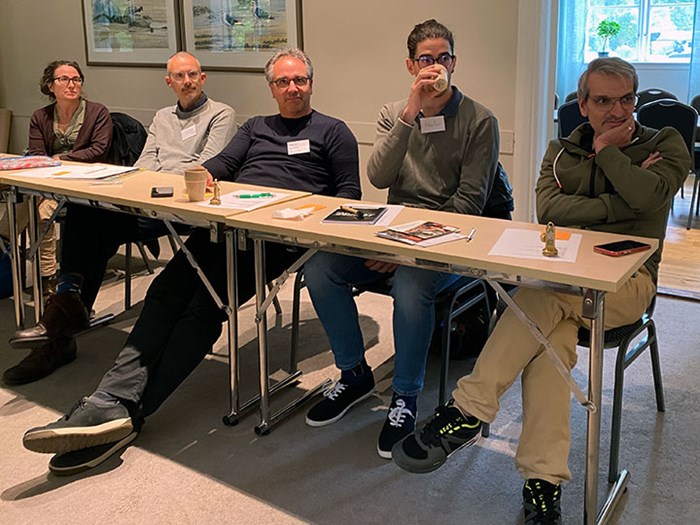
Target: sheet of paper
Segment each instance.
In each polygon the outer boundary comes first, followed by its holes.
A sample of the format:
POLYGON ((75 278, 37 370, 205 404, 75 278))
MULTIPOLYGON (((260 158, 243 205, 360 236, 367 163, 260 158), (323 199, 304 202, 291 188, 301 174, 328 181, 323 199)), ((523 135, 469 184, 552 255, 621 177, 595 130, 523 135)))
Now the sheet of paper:
POLYGON ((82 180, 95 180, 136 171, 138 171, 138 168, 105 164, 73 165, 64 165, 60 166, 32 169, 19 172, 16 174, 25 177, 47 179, 82 180))
POLYGON ((249 211, 269 205, 273 203, 289 197, 289 193, 283 193, 263 191, 245 190, 238 190, 233 192, 221 195, 221 205, 211 205, 208 199, 198 204, 200 206, 212 208, 223 208, 249 211))
POLYGON ((582 237, 582 234, 571 234, 568 240, 556 240, 556 247, 559 253, 557 257, 546 257, 542 255, 543 243, 540 239, 540 232, 536 230, 530 230, 508 228, 502 234, 488 254, 492 255, 563 262, 575 262, 582 237))

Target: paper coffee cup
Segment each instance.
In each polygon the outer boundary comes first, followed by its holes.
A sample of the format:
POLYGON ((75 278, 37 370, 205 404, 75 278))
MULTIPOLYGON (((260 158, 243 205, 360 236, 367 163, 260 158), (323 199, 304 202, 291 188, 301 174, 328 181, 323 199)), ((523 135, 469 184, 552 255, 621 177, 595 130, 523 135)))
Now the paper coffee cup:
POLYGON ((438 76, 435 80, 433 86, 435 90, 440 92, 444 91, 448 88, 449 84, 448 75, 447 69, 443 66, 438 64, 439 69, 438 76))
POLYGON ((186 188, 189 200, 195 202, 204 200, 208 175, 207 169, 202 168, 187 169, 184 175, 186 188))

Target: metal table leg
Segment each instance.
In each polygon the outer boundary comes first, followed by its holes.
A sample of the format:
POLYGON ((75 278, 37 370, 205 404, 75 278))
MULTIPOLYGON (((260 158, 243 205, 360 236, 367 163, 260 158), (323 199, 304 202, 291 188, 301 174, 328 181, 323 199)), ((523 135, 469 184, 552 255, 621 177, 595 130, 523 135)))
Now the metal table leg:
POLYGON ((16 214, 16 204, 19 197, 16 191, 12 191, 6 193, 6 202, 10 236, 10 252, 14 306, 15 320, 17 328, 23 328, 25 323, 25 314, 24 303, 22 297, 22 286, 21 277, 22 273, 19 243, 19 232, 17 231, 16 214))
POLYGON ((28 198, 29 233, 30 239, 30 247, 34 256, 30 258, 32 270, 35 322, 38 324, 43 313, 43 296, 40 270, 39 239, 38 198, 32 194, 28 198))

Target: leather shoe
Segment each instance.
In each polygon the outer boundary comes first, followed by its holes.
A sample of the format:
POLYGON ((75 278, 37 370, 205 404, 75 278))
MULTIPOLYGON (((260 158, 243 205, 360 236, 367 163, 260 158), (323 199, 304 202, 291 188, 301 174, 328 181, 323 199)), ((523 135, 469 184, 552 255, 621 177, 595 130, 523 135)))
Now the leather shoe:
POLYGON ((9 341, 10 345, 16 348, 36 348, 56 339, 62 336, 71 336, 89 327, 89 315, 78 293, 72 291, 51 296, 48 300, 40 322, 35 327, 16 331, 13 337, 9 341))
POLYGON ((30 354, 26 357, 18 364, 6 370, 3 375, 3 381, 8 385, 19 385, 33 382, 45 377, 61 366, 70 362, 76 358, 77 345, 75 339, 71 337, 62 337, 54 341, 50 342, 31 350, 30 354))

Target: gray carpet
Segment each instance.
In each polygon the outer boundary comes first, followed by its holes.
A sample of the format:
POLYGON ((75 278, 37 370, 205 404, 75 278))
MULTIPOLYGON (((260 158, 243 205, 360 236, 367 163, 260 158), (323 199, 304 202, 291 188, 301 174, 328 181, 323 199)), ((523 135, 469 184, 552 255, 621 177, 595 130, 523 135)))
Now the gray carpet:
MULTIPOLYGON (((90 393, 119 350, 141 307, 122 313, 122 283, 107 283, 100 295, 97 310, 120 313, 114 323, 79 336, 79 358, 42 381, 21 387, 0 387, 0 522, 16 524, 159 523, 266 523, 369 524, 521 524, 521 481, 512 463, 520 428, 519 384, 515 385, 502 399, 502 410, 491 429, 491 437, 458 454, 439 470, 427 475, 409 475, 376 455, 376 438, 386 412, 388 379, 380 383, 379 394, 358 406, 339 423, 319 430, 305 426, 302 409, 263 438, 255 435, 256 413, 245 416, 235 428, 222 425, 221 418, 227 411, 227 370, 222 339, 214 352, 148 422, 138 439, 118 456, 89 472, 66 478, 55 477, 47 471, 48 456, 25 451, 20 438, 27 429, 56 419, 82 396, 90 393)), ((700 361, 695 324, 700 317, 700 303, 660 297, 655 316, 659 329, 667 410, 665 414, 656 413, 649 361, 645 356, 626 373, 621 462, 633 475, 622 507, 611 521, 623 524, 697 524, 700 507, 696 493, 698 482, 697 436, 700 424, 695 404, 700 390, 700 361)), ((302 382, 293 390, 300 392, 326 377, 336 377, 328 344, 307 298, 302 311, 302 382)), ((392 353, 389 299, 365 293, 359 300, 370 364, 377 366, 392 353)), ((582 522, 585 427, 585 410, 572 401, 573 438, 570 465, 575 479, 562 491, 565 523, 582 522)), ((243 338, 243 396, 255 392, 257 379, 252 308, 247 306, 240 315, 243 338)), ((607 352, 605 366, 600 498, 605 490, 612 382, 613 352, 607 352)), ((12 302, 7 299, 0 301, 0 368, 4 370, 26 355, 4 343, 13 329, 12 302)), ((280 327, 271 328, 272 370, 285 365, 291 303, 288 286, 281 299, 285 315, 280 327)), ((437 399, 438 361, 431 357, 426 389, 419 398, 420 419, 431 414, 437 399)), ((587 350, 581 349, 575 379, 585 389, 587 373, 587 350)), ((142 298, 150 278, 143 275, 134 284, 134 300, 142 298)), ((453 381, 470 369, 470 362, 454 362, 451 371, 453 381)), ((391 373, 386 364, 377 371, 378 378, 391 373)), ((286 400, 295 392, 280 394, 286 400)))

